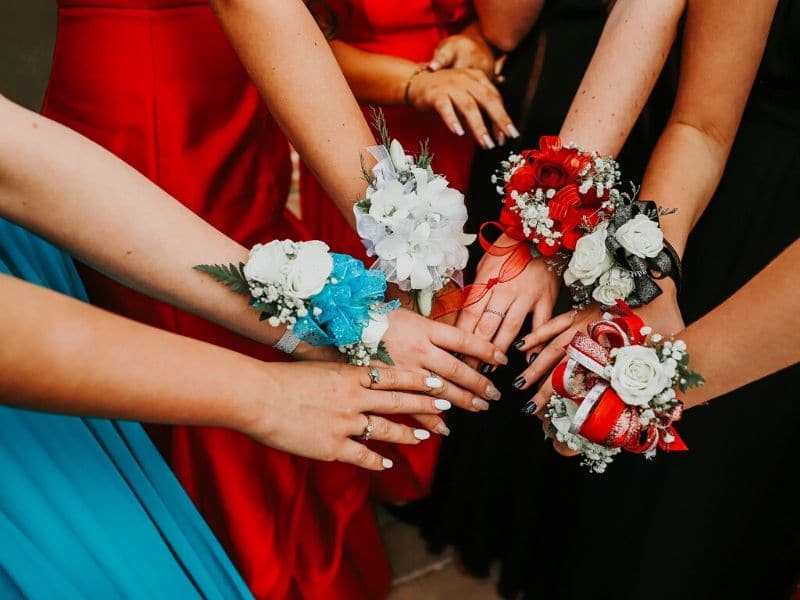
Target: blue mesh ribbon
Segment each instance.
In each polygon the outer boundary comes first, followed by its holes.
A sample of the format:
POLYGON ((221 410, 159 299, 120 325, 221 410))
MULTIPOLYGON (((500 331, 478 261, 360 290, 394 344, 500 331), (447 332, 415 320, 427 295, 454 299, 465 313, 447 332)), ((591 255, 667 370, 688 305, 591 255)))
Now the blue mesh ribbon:
POLYGON ((326 345, 339 346, 352 344, 360 340, 364 328, 369 322, 371 312, 387 313, 399 307, 398 301, 383 304, 385 292, 387 287, 385 275, 380 271, 366 269, 362 261, 353 258, 348 255, 331 253, 333 260, 333 268, 328 282, 321 292, 310 298, 309 313, 306 317, 298 318, 293 330, 294 336, 314 346, 326 345))

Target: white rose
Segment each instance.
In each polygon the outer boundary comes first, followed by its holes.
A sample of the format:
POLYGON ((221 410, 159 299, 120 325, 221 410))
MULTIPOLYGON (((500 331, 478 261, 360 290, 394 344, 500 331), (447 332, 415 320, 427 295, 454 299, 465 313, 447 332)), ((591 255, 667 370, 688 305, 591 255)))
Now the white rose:
POLYGON ((383 338, 389 326, 388 315, 379 313, 371 313, 369 323, 362 331, 361 341, 367 346, 372 349, 376 349, 383 338))
POLYGON ((618 349, 611 372, 611 381, 612 387, 626 404, 637 406, 646 406, 650 400, 669 386, 670 382, 665 373, 654 349, 649 347, 641 346, 626 346, 618 349))
POLYGON ((389 152, 392 163, 397 171, 404 171, 409 169, 412 166, 411 157, 405 154, 404 149, 398 140, 394 139, 390 144, 390 148, 389 152))
POLYGON ((618 228, 615 234, 616 239, 628 252, 641 258, 652 258, 658 255, 663 248, 663 234, 657 222, 651 220, 645 215, 639 214, 618 228))
POLYGON ((254 280, 264 284, 274 284, 283 285, 285 281, 285 271, 284 267, 288 264, 289 260, 286 254, 283 242, 275 240, 264 245, 258 244, 251 249, 248 260, 243 269, 245 276, 248 280, 254 280))
POLYGON ((578 281, 587 286, 592 284, 606 271, 613 265, 613 260, 606 248, 606 243, 607 232, 605 227, 599 227, 593 233, 585 235, 579 239, 564 275, 565 282, 568 286, 578 281))
POLYGON ((617 299, 625 300, 634 288, 634 280, 630 273, 626 270, 618 267, 613 267, 600 276, 597 287, 592 292, 592 297, 599 303, 604 305, 611 306, 615 304, 617 299))
POLYGON ((296 258, 290 262, 286 281, 287 285, 286 293, 291 296, 302 299, 306 299, 320 292, 327 282, 333 268, 333 260, 329 252, 329 247, 324 243, 317 240, 298 244, 296 258))

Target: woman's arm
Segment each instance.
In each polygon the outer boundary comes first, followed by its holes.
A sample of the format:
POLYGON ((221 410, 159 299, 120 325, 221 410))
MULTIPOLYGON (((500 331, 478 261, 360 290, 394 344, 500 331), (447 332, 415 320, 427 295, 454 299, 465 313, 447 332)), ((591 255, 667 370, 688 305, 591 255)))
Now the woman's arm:
MULTIPOLYGON (((264 363, 221 348, 166 332, 116 316, 54 292, 0 274, 0 387, 0 402, 23 408, 76 415, 115 418, 160 423, 227 427, 245 433, 261 443, 296 454, 326 460, 341 460, 378 471, 392 464, 351 439, 362 433, 368 421, 363 413, 425 413, 432 416, 440 412, 432 398, 398 392, 378 391, 379 387, 423 391, 431 389, 426 377, 402 371, 383 371, 382 382, 372 391, 367 370, 330 363, 264 363)), ((414 444, 428 437, 427 431, 414 430, 373 415, 376 439, 414 444)))
POLYGON ((211 5, 234 47, 273 115, 302 158, 353 227, 355 222, 351 206, 365 193, 366 185, 361 176, 360 158, 366 148, 375 144, 374 137, 316 22, 301 0, 211 0, 211 5))
POLYGON ((100 271, 137 290, 185 309, 262 343, 274 344, 283 330, 264 326, 244 298, 234 295, 207 276, 193 269, 194 265, 215 262, 236 264, 247 259, 247 250, 215 229, 136 171, 96 144, 68 129, 0 97, 0 127, 4 137, 0 149, 0 215, 47 238, 100 271))
POLYGON ((481 30, 487 41, 500 50, 511 53, 536 23, 545 4, 545 0, 474 0, 473 4, 478 15, 481 30))
POLYGON ((688 0, 680 80, 675 106, 665 129, 656 146, 643 179, 641 196, 678 210, 660 221, 665 236, 682 255, 689 234, 709 202, 719 183, 764 51, 777 0, 740 0, 733 8, 728 0, 688 0))
POLYGON ((691 352, 691 368, 702 374, 707 383, 684 394, 684 401, 687 408, 700 404, 800 362, 800 277, 797 266, 800 262, 800 241, 796 241, 743 287, 721 305, 679 333, 677 337, 685 341, 691 352))
POLYGON ((676 37, 679 23, 687 0, 617 0, 603 30, 600 40, 563 124, 560 134, 563 140, 575 142, 587 149, 614 156, 618 154, 640 114, 662 70, 676 37))

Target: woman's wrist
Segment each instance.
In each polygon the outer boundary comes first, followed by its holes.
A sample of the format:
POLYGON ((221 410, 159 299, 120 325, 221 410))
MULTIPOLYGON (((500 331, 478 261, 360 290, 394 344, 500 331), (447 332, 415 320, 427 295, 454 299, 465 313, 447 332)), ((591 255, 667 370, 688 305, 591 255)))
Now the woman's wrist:
POLYGON ((408 73, 403 86, 402 99, 401 103, 410 107, 414 107, 412 95, 412 87, 419 76, 428 70, 426 65, 415 65, 415 68, 408 73))

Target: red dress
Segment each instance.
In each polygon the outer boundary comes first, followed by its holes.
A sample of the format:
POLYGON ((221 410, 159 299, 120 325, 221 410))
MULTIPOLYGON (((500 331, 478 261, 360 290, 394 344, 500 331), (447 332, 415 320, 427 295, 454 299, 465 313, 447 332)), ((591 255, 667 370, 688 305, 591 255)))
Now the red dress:
MULTIPOLYGON (((224 233, 247 246, 277 238, 303 239, 307 234, 285 210, 291 171, 288 146, 205 2, 182 0, 62 0, 59 7, 58 34, 52 71, 43 112, 102 145, 125 160, 224 233)), ((391 574, 367 500, 367 483, 353 480, 350 468, 312 462, 261 446, 243 435, 224 429, 175 427, 165 451, 177 475, 259 598, 380 598, 387 592, 391 574)), ((285 355, 220 328, 204 320, 138 294, 86 268, 82 273, 93 301, 116 312, 156 326, 227 347, 267 361, 285 360, 285 355)))
MULTIPOLYGON (((325 4, 333 14, 337 39, 369 52, 396 56, 420 63, 428 63, 440 41, 463 28, 473 15, 468 0, 405 0, 399 3, 382 0, 328 0, 325 4)), ((459 137, 449 131, 436 113, 422 113, 405 106, 385 106, 383 110, 392 136, 397 138, 408 152, 417 153, 421 141, 428 139, 434 158, 433 169, 447 177, 453 187, 465 191, 475 145, 469 136, 459 137)), ((412 447, 381 447, 381 451, 392 458, 395 464, 393 469, 373 475, 373 492, 377 499, 391 501, 412 500, 427 494, 431 483, 439 448, 439 437, 434 437, 429 442, 412 447)), ((358 237, 309 171, 304 166, 301 170, 300 191, 303 224, 316 239, 322 239, 334 248, 368 260, 358 237)), ((371 119, 369 107, 364 107, 365 117, 371 119)))

